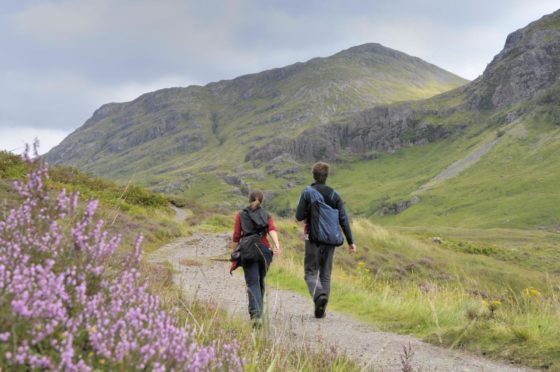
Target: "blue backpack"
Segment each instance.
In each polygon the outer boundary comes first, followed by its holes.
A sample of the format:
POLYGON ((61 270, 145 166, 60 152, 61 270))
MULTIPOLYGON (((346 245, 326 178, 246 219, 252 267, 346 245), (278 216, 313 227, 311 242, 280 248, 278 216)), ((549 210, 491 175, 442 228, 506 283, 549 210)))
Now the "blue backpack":
POLYGON ((305 188, 305 191, 309 197, 310 207, 310 216, 308 230, 310 241, 326 245, 339 246, 343 244, 343 239, 339 223, 339 210, 333 208, 326 203, 321 193, 313 187, 309 186, 305 188))

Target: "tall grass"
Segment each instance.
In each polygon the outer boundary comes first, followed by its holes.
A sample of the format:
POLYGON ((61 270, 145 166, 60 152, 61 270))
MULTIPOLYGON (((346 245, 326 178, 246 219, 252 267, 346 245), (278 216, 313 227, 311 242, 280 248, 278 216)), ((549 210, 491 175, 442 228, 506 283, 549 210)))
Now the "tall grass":
MULTIPOLYGON (((415 335, 435 344, 451 348, 463 348, 530 366, 544 368, 560 368, 560 328, 556 326, 560 321, 560 303, 558 278, 479 254, 467 254, 448 249, 437 244, 430 244, 375 225, 368 221, 357 219, 353 224, 354 235, 361 253, 356 257, 350 257, 341 246, 336 253, 330 308, 351 314, 381 330, 415 335)), ((303 246, 300 227, 289 221, 278 222, 285 257, 276 261, 271 270, 269 280, 284 288, 307 293, 303 277, 303 246)))
POLYGON ((348 358, 340 351, 322 344, 314 343, 288 342, 288 338, 271 338, 266 327, 258 331, 252 330, 248 323, 238 318, 230 316, 216 304, 211 302, 200 302, 196 301, 181 302, 176 308, 185 315, 185 321, 196 322, 198 331, 195 336, 200 343, 204 344, 211 340, 221 340, 226 343, 234 337, 238 340, 239 350, 245 362, 244 370, 251 371, 360 371, 359 365, 348 358))

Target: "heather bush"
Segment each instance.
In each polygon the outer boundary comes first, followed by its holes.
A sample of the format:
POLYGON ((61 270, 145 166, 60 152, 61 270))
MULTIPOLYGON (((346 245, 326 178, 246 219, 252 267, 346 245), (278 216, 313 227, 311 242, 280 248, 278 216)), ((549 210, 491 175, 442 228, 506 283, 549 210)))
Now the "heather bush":
POLYGON ((94 219, 98 201, 90 201, 82 208, 78 202, 78 194, 61 191, 56 194, 47 190, 48 168, 39 160, 32 160, 26 152, 25 161, 37 163, 24 181, 14 182, 22 201, 0 221, 0 367, 8 369, 33 369, 89 371, 95 369, 202 370, 243 370, 242 361, 235 341, 229 344, 215 342, 204 345, 197 343, 194 337, 197 330, 187 325, 179 326, 173 316, 162 309, 158 297, 150 293, 141 278, 138 267, 142 256, 141 237, 137 239, 131 252, 122 262, 116 262, 113 253, 119 244, 120 236, 110 236, 104 229, 104 221, 94 219))

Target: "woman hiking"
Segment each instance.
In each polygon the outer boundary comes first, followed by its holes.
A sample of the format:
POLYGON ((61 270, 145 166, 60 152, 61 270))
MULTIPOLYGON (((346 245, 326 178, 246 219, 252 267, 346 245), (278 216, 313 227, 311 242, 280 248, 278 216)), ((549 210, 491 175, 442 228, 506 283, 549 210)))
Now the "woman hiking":
POLYGON ((249 196, 249 205, 235 215, 235 221, 233 235, 233 248, 241 251, 241 266, 243 267, 245 279, 247 285, 249 314, 254 327, 260 327, 262 323, 263 302, 265 290, 265 278, 267 271, 272 259, 273 254, 280 255, 280 246, 272 217, 262 206, 264 196, 262 192, 258 190, 253 190, 249 196), (273 252, 270 248, 271 246, 267 238, 267 233, 271 237, 275 247, 273 252))

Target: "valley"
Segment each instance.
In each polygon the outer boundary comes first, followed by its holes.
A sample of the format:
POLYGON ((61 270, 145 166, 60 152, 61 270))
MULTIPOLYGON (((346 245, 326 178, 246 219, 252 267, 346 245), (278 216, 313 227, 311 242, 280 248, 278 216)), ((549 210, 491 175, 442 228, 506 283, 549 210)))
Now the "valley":
POLYGON ((201 86, 173 88, 147 93, 130 102, 104 104, 94 115, 46 156, 48 161, 106 177, 120 184, 136 183, 163 194, 186 215, 185 234, 229 234, 235 211, 245 204, 249 190, 258 189, 265 191, 265 205, 279 220, 278 229, 286 253, 273 267, 269 279, 280 289, 306 293, 301 274, 302 259, 301 228, 291 220, 302 188, 311 182, 310 167, 316 160, 328 161, 332 167, 328 182, 343 196, 360 251, 356 257, 340 252, 336 260, 333 308, 382 331, 411 335, 441 347, 464 350, 534 368, 554 370, 560 368, 558 325, 560 301, 560 10, 509 34, 501 51, 490 62, 482 75, 470 82, 419 59, 374 43, 353 47, 331 56, 201 86))

